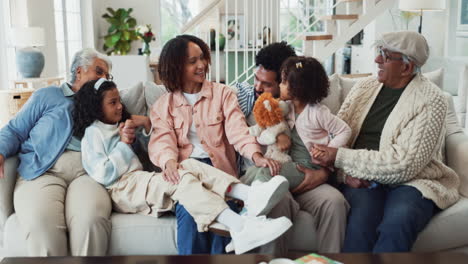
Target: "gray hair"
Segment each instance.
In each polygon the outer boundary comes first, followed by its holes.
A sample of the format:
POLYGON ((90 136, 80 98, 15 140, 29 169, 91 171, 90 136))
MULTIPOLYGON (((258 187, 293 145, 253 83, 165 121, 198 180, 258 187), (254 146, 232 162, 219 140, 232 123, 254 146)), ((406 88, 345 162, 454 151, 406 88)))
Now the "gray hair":
POLYGON ((110 71, 112 67, 112 63, 109 58, 105 55, 96 51, 95 49, 91 48, 85 48, 75 53, 70 70, 70 83, 72 84, 76 81, 76 77, 77 69, 80 67, 85 70, 87 70, 90 65, 92 65, 95 59, 102 59, 107 65, 110 71))

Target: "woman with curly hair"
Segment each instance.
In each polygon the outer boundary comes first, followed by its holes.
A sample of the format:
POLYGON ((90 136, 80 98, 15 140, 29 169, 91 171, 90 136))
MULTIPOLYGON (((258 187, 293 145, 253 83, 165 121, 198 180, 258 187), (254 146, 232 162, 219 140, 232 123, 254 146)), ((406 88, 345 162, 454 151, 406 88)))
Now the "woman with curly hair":
MULTIPOLYGON (((169 93, 159 98, 151 108, 151 121, 155 130, 151 136, 148 148, 151 161, 157 166, 162 167, 164 178, 168 181, 175 184, 179 182, 180 176, 177 169, 180 163, 189 158, 193 158, 213 166, 233 176, 238 177, 238 170, 236 160, 236 150, 243 156, 253 160, 257 166, 270 168, 272 174, 276 175, 279 170, 279 164, 272 160, 264 158, 260 148, 254 137, 250 135, 243 115, 239 107, 235 93, 227 86, 206 80, 211 60, 209 47, 199 38, 189 35, 181 35, 167 42, 160 55, 158 71, 161 79, 169 93)), ((225 248, 229 239, 210 233, 198 233, 194 222, 183 206, 177 205, 176 210, 178 225, 178 246, 179 254, 218 254, 225 253, 225 248)), ((276 203, 282 197, 274 197, 276 203)))
POLYGON ((75 106, 74 114, 75 136, 82 138, 81 145, 83 166, 89 176, 104 186, 108 191, 113 203, 114 210, 121 213, 136 213, 158 217, 164 212, 172 210, 176 202, 182 204, 194 219, 200 232, 206 232, 210 224, 216 221, 228 227, 235 246, 235 254, 240 254, 271 241, 287 231, 292 224, 286 217, 271 219, 260 217, 243 218, 229 208, 225 201, 225 197, 229 197, 244 200, 249 204, 249 209, 260 215, 266 213, 271 204, 273 195, 283 196, 287 188, 283 188, 285 180, 280 178, 252 187, 242 184, 237 178, 194 159, 187 159, 180 163, 178 173, 181 177, 176 185, 166 181, 161 173, 143 171, 142 166, 131 146, 131 141, 120 130, 124 125, 135 127, 143 126, 147 134, 151 128, 147 117, 129 115, 120 101, 119 93, 114 83, 103 79, 85 84, 75 96, 74 100, 75 106))

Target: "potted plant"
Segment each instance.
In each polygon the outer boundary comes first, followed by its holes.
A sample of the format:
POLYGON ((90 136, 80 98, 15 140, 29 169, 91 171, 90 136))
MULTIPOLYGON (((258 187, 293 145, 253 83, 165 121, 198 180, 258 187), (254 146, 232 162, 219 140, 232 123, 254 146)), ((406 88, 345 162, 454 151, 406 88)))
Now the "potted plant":
POLYGON ((126 9, 120 8, 116 10, 111 8, 107 8, 108 13, 101 16, 110 24, 106 37, 104 37, 105 41, 103 48, 107 53, 109 55, 113 54, 120 55, 125 55, 129 52, 131 48, 131 44, 133 40, 137 40, 137 34, 134 28, 137 23, 135 19, 130 15, 133 10, 132 8, 126 9))

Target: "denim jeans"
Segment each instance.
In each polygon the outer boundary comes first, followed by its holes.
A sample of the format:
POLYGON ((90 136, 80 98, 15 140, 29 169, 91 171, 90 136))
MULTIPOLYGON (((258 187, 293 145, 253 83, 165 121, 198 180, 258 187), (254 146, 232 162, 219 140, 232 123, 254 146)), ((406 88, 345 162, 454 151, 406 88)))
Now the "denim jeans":
MULTIPOLYGON (((231 240, 231 238, 225 237, 209 232, 197 232, 197 226, 193 218, 182 205, 176 204, 175 212, 177 221, 177 246, 179 255, 204 254, 225 254, 225 247, 231 240)), ((232 200, 227 202, 231 209, 237 212, 239 210, 236 204, 232 200)), ((198 160, 212 166, 211 160, 207 159, 196 159, 198 160)))
POLYGON ((387 185, 379 185, 374 189, 362 188, 352 188, 348 186, 344 186, 343 193, 351 207, 349 211, 345 239, 342 252, 372 252, 376 253, 387 252, 405 252, 410 251, 420 231, 422 231, 429 221, 439 210, 433 202, 423 197, 420 191, 411 186, 401 185, 391 187, 387 185))

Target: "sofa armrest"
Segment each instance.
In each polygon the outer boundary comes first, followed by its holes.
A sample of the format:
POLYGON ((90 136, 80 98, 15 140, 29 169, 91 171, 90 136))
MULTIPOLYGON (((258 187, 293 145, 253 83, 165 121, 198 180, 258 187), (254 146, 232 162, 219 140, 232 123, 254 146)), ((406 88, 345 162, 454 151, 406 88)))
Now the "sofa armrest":
POLYGON ((460 186, 459 191, 463 196, 468 197, 468 151, 467 153, 468 145, 468 136, 462 132, 458 132, 448 136, 446 139, 446 155, 447 165, 455 171, 459 175, 460 179, 460 186))
POLYGON ((13 212, 13 194, 16 181, 17 177, 17 169, 19 161, 17 155, 9 158, 5 161, 4 168, 4 178, 0 180, 0 232, 2 231, 5 223, 7 219, 13 212))

